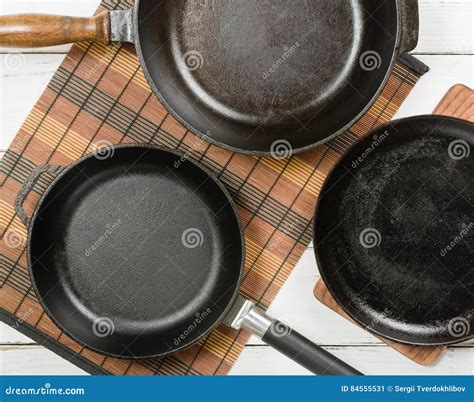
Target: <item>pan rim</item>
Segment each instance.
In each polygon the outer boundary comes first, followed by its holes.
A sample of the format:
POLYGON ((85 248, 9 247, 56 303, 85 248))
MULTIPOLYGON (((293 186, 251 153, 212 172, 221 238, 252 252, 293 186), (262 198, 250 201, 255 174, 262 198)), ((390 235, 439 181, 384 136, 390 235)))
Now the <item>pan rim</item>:
MULTIPOLYGON (((133 9, 133 19, 134 43, 140 63, 143 72, 152 92, 163 105, 170 114, 174 118, 185 128, 200 138, 212 144, 233 152, 261 157, 272 156, 271 150, 265 151, 253 151, 250 149, 243 149, 220 142, 190 125, 174 110, 164 98, 152 78, 143 54, 141 43, 141 38, 138 27, 139 25, 139 15, 140 0, 136 0, 133 9)), ((386 86, 395 66, 397 59, 404 53, 400 54, 401 36, 401 9, 400 0, 394 0, 396 4, 397 16, 397 31, 393 50, 391 60, 384 77, 374 94, 364 108, 348 123, 335 132, 321 140, 305 146, 291 149, 293 155, 308 151, 333 139, 344 132, 352 126, 372 107, 386 86)))
MULTIPOLYGON (((320 209, 322 198, 318 196, 313 216, 313 249, 317 265, 318 271, 327 289, 338 305, 344 312, 362 328, 372 334, 390 340, 407 345, 422 346, 430 346, 451 345, 466 341, 474 338, 474 333, 461 337, 447 341, 425 342, 418 341, 414 342, 404 340, 388 335, 376 330, 371 326, 364 322, 340 301, 340 299, 332 287, 329 283, 328 278, 324 269, 320 269, 323 265, 318 250, 315 244, 317 228, 318 212, 320 209)), ((393 120, 382 125, 369 132, 363 137, 350 146, 341 156, 335 165, 330 169, 322 186, 320 194, 323 192, 332 176, 345 160, 350 153, 359 143, 372 135, 376 131, 386 130, 387 128, 400 123, 424 120, 439 120, 456 122, 474 126, 474 123, 464 120, 449 116, 429 114, 413 116, 393 120)))
MULTIPOLYGON (((189 158, 185 158, 186 162, 189 162, 202 171, 216 183, 226 197, 229 204, 233 211, 240 234, 241 254, 240 269, 230 301, 219 317, 212 325, 195 340, 184 342, 178 347, 170 351, 151 355, 129 356, 120 355, 104 351, 100 349, 90 346, 78 338, 64 327, 54 316, 44 301, 37 287, 33 270, 31 246, 33 234, 33 229, 40 209, 45 200, 52 189, 65 175, 75 167, 87 160, 94 157, 94 153, 89 153, 65 167, 50 183, 35 207, 28 227, 27 246, 26 250, 28 270, 34 291, 38 298, 40 304, 48 316, 53 322, 62 332, 81 345, 90 350, 105 356, 112 357, 123 360, 139 360, 163 357, 177 353, 190 347, 196 344, 202 339, 207 336, 220 325, 233 306, 240 292, 246 253, 244 233, 240 216, 239 216, 235 202, 222 182, 208 169, 189 158)), ((184 153, 180 151, 153 144, 137 144, 121 144, 115 145, 109 148, 114 150, 139 148, 151 150, 156 150, 173 154, 184 159, 184 153)))

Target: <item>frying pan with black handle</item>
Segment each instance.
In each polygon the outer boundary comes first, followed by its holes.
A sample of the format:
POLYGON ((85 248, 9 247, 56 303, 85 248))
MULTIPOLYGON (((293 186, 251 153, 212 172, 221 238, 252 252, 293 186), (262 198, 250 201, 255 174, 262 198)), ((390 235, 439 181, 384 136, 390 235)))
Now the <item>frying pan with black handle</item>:
POLYGON ((195 134, 228 149, 260 155, 296 153, 315 146, 341 133, 368 110, 382 90, 398 57, 414 48, 418 39, 418 0, 362 0, 358 1, 336 0, 271 0, 213 0, 207 1, 185 0, 136 0, 133 9, 105 12, 93 18, 78 18, 34 15, 0 16, 0 46, 29 47, 54 45, 83 40, 103 42, 130 42, 134 44, 144 72, 152 90, 174 117, 195 134))
POLYGON ((442 116, 419 116, 392 122, 377 129, 347 151, 329 175, 323 187, 315 215, 314 241, 319 270, 327 287, 342 309, 359 324, 378 335, 404 343, 422 345, 450 344, 472 338, 474 333, 474 162, 472 151, 474 144, 474 123, 442 116))
POLYGON ((261 309, 238 294, 245 256, 244 244, 240 221, 231 197, 221 183, 208 172, 179 153, 155 147, 127 145, 108 148, 103 152, 90 155, 67 167, 44 166, 35 170, 19 192, 15 205, 17 213, 29 230, 27 250, 28 265, 36 293, 43 307, 55 323, 80 344, 103 354, 120 358, 139 359, 162 356, 185 349, 201 340, 222 322, 236 329, 247 329, 315 374, 326 375, 353 375, 359 372, 282 323, 268 317, 261 309), (41 199, 30 220, 21 205, 38 178, 45 173, 58 174, 41 199))

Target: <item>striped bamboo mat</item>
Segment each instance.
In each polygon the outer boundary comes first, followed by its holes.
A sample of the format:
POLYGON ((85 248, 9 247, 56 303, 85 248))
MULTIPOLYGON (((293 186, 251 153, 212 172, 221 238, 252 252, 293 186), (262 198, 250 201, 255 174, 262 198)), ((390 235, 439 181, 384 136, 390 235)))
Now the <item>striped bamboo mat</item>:
MULTIPOLYGON (((0 164, 0 232, 3 240, 0 244, 0 318, 57 353, 92 373, 140 375, 169 374, 211 375, 227 373, 241 352, 249 335, 221 326, 197 345, 183 352, 166 358, 137 361, 125 361, 103 356, 85 349, 61 332, 43 311, 33 290, 26 263, 25 248, 27 233, 19 218, 14 214, 13 204, 20 187, 34 167, 47 163, 67 165, 104 144, 135 143, 148 143, 179 149, 215 173, 226 186, 236 201, 244 227, 247 253, 241 293, 267 308, 311 241, 312 232, 311 223, 317 196, 328 171, 347 148, 374 127, 390 120, 426 69, 422 63, 409 56, 399 60, 383 92, 375 104, 360 121, 336 139, 309 152, 287 159, 260 158, 233 153, 209 144, 189 133, 170 116, 150 91, 132 47, 81 43, 73 47, 23 125, 0 164)), ((39 180, 24 206, 30 214, 52 178, 47 176, 39 180)), ((123 0, 105 0, 100 9, 127 8, 133 4, 123 0)))

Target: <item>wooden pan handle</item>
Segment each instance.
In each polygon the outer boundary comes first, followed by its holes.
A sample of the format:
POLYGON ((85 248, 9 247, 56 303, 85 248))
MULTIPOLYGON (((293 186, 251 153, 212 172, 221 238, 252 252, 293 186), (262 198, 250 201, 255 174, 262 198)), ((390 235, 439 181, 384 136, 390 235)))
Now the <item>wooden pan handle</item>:
POLYGON ((60 16, 56 15, 34 14, 10 15, 0 17, 0 47, 42 47, 73 43, 81 41, 93 41, 106 44, 110 42, 110 17, 108 12, 103 12, 96 16, 88 18, 60 16))

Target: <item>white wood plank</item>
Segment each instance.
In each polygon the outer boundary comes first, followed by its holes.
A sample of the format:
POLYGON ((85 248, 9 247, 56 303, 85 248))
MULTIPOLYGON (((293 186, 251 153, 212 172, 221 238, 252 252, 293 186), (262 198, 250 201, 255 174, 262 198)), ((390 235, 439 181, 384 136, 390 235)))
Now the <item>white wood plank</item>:
MULTIPOLYGON (((36 102, 57 68, 63 59, 64 55, 48 54, 25 54, 20 60, 20 68, 13 71, 2 67, 7 64, 7 60, 10 56, 0 54, 0 103, 0 150, 6 149, 31 109, 36 102)), ((474 88, 474 79, 473 70, 474 56, 469 55, 465 56, 442 56, 425 55, 418 57, 431 67, 431 71, 421 79, 414 91, 402 107, 397 116, 402 117, 419 114, 430 113, 448 88, 457 83, 463 83, 474 88)))
POLYGON ((0 346, 0 375, 87 375, 84 371, 76 367, 76 366, 43 347, 37 346, 0 346))
POLYGON ((420 22, 419 42, 417 47, 414 51, 415 54, 473 54, 473 44, 472 40, 473 30, 473 18, 474 6, 472 0, 451 2, 441 1, 422 1, 419 2, 420 22))
POLYGON ((25 336, 15 329, 4 323, 0 321, 0 344, 12 345, 19 344, 24 344, 26 345, 31 344, 35 344, 35 342, 29 338, 25 336))
POLYGON ((21 125, 45 89, 50 80, 64 58, 64 54, 26 55, 13 56, 2 54, 0 60, 0 149, 5 150, 11 142, 18 131, 21 125))
MULTIPOLYGON (((420 366, 410 361, 387 346, 369 346, 365 347, 335 347, 326 349, 367 375, 473 375, 474 353, 474 348, 450 348, 438 363, 430 367, 420 366)), ((271 348, 264 346, 246 347, 229 374, 236 375, 302 375, 309 374, 306 370, 271 348)))
POLYGON ((418 58, 430 67, 430 72, 423 76, 413 90, 413 91, 398 111, 396 118, 425 114, 431 114, 441 99, 451 86, 458 83, 464 84, 474 89, 474 56, 420 55, 418 58))
MULTIPOLYGON (((365 374, 378 375, 473 375, 473 368, 474 348, 458 347, 449 349, 448 353, 435 365, 430 367, 420 366, 408 360, 386 346, 369 346, 365 347, 335 347, 327 348, 330 352, 357 368, 365 374)), ((0 375, 81 375, 86 373, 80 369, 44 348, 39 346, 0 346, 0 375)), ((309 374, 306 370, 271 348, 266 346, 245 347, 245 349, 230 372, 231 375, 305 375, 309 374)))
MULTIPOLYGON (((472 34, 473 24, 473 4, 471 0, 420 0, 419 4, 420 14, 420 37, 419 44, 415 51, 416 53, 433 54, 467 54, 473 52, 472 34)), ((99 0, 83 0, 72 2, 65 0, 1 0, 0 5, 0 14, 7 14, 31 12, 61 14, 77 16, 90 16, 99 4, 99 0)), ((23 52, 38 53, 65 52, 70 47, 66 46, 33 50, 22 50, 23 52)))

